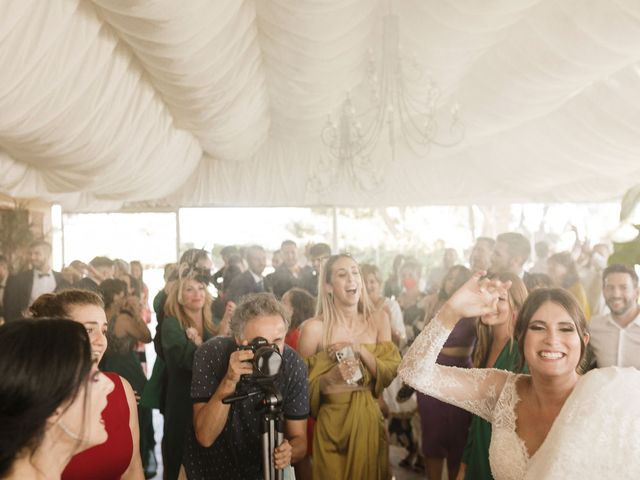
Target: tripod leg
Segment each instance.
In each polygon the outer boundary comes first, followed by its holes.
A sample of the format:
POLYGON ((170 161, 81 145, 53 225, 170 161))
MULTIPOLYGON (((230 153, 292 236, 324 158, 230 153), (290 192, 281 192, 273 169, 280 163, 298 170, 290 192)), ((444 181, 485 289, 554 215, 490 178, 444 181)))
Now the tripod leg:
POLYGON ((264 480, 271 480, 275 477, 272 476, 273 468, 273 443, 271 433, 273 429, 273 420, 267 415, 263 415, 261 419, 261 444, 262 464, 263 476, 264 480))
MULTIPOLYGON (((277 413, 276 417, 274 422, 275 432, 274 431, 276 441, 275 445, 278 446, 284 441, 284 421, 282 413, 277 413)), ((284 470, 275 470, 276 475, 275 480, 283 480, 284 476, 284 470)))

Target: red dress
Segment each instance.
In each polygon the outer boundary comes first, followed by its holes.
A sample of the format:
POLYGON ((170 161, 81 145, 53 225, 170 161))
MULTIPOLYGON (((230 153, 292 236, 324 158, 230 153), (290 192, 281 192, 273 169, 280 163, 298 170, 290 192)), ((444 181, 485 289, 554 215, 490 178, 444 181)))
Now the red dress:
POLYGON ((102 414, 108 436, 107 442, 88 449, 72 457, 62 474, 61 480, 119 480, 130 464, 133 452, 133 443, 129 423, 130 413, 125 391, 119 375, 109 372, 103 373, 114 382, 114 390, 107 396, 107 405, 102 414))

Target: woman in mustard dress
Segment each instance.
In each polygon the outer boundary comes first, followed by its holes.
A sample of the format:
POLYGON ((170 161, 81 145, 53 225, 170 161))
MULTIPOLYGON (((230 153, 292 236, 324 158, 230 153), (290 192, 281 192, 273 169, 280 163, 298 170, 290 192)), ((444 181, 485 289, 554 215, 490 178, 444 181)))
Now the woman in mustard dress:
POLYGON ((388 444, 382 415, 377 400, 395 376, 400 360, 399 352, 391 340, 391 329, 387 314, 382 310, 374 311, 370 305, 357 262, 346 254, 332 256, 323 267, 319 288, 317 316, 304 323, 298 345, 298 351, 306 359, 309 371, 311 415, 316 418, 313 445, 313 478, 343 480, 352 479, 385 480, 389 478, 388 444))

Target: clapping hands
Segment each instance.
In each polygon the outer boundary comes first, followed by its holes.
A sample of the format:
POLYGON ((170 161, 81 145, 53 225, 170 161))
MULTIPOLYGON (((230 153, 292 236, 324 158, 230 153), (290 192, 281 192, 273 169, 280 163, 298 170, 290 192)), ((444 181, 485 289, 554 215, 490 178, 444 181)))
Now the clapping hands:
POLYGON ((188 327, 185 332, 188 339, 193 342, 196 346, 200 346, 203 342, 202 338, 196 329, 192 327, 188 327))

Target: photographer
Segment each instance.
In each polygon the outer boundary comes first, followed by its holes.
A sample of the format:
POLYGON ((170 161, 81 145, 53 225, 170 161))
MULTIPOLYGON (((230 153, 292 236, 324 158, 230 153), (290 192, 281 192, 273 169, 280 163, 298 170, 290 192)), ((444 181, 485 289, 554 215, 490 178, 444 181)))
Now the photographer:
POLYGON ((195 355, 191 391, 193 403, 193 430, 187 443, 184 460, 188 478, 261 479, 260 411, 255 409, 261 402, 260 394, 230 405, 223 404, 221 400, 235 393, 259 390, 270 383, 283 395, 282 410, 284 417, 284 441, 275 450, 273 461, 279 470, 303 458, 306 452, 306 425, 309 409, 307 371, 305 364, 295 351, 283 344, 290 322, 287 313, 271 293, 260 293, 247 296, 237 307, 231 320, 231 337, 216 337, 202 345, 195 355), (272 379, 263 380, 262 385, 252 376, 254 352, 250 349, 238 349, 251 344, 256 337, 263 337, 270 344, 274 344, 282 355, 282 365, 278 374, 272 379))

